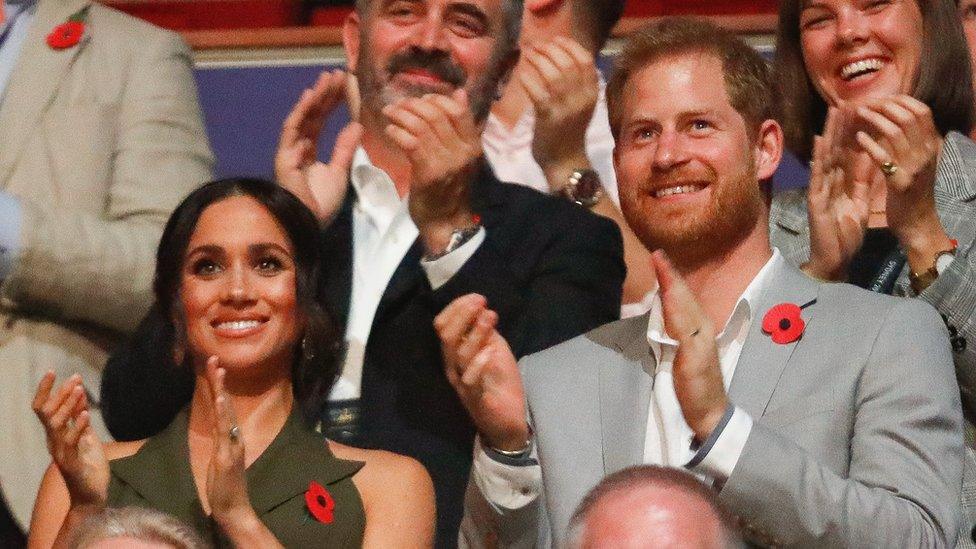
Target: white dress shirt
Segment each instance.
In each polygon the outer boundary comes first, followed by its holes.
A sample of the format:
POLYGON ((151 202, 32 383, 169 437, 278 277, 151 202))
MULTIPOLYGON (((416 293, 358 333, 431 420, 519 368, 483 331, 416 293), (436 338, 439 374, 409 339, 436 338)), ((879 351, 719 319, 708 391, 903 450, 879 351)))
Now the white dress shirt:
MULTIPOLYGON (((376 311, 385 290, 397 268, 420 234, 409 214, 407 198, 399 196, 394 183, 386 173, 372 164, 364 149, 360 148, 355 152, 350 174, 351 184, 357 196, 352 211, 353 252, 352 282, 349 313, 345 336, 347 350, 341 374, 330 395, 331 400, 356 399, 360 397, 362 372, 366 347, 376 311)), ((456 274, 484 241, 485 233, 483 227, 476 235, 456 250, 434 261, 420 261, 432 288, 440 287, 456 274)))
MULTIPOLYGON (((482 138, 484 152, 496 175, 501 181, 522 184, 549 195, 549 186, 541 168, 536 162, 531 153, 535 122, 534 110, 528 109, 511 129, 491 113, 488 118, 482 138)), ((605 83, 601 76, 598 101, 586 133, 586 153, 592 167, 599 175, 605 191, 619 209, 619 198, 613 163, 614 141, 610 130, 605 92, 605 83)))
MULTIPOLYGON (((741 454, 752 428, 753 419, 744 411, 734 406, 729 420, 708 438, 712 443, 695 450, 692 446, 693 432, 684 420, 673 386, 672 367, 678 343, 665 334, 660 296, 656 290, 649 314, 647 340, 656 362, 655 371, 647 373, 655 378, 646 429, 643 459, 645 463, 676 467, 686 467, 706 481, 725 481, 731 474, 741 454)), ((488 501, 502 508, 518 509, 532 502, 541 492, 541 468, 537 465, 517 466, 492 459, 476 440, 473 468, 474 480, 488 501)), ((784 261, 777 249, 754 278, 739 298, 717 341, 722 377, 727 391, 732 379, 743 345, 757 314, 755 307, 768 285, 768 274, 776 263, 784 261)))

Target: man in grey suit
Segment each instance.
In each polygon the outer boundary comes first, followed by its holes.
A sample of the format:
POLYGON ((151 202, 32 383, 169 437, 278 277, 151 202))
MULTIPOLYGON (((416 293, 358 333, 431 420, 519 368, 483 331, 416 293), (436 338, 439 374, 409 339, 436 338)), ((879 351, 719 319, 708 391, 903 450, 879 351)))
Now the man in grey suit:
POLYGON ((90 0, 9 0, 3 5, 4 20, 0 25, 0 363, 3 375, 0 385, 0 484, 4 501, 22 528, 27 526, 41 477, 49 462, 43 429, 29 407, 38 383, 46 370, 53 369, 61 379, 80 374, 91 401, 94 427, 105 437, 98 401, 100 373, 109 351, 133 330, 150 305, 155 248, 169 214, 186 194, 211 177, 213 162, 197 100, 189 50, 179 37, 90 0))
POLYGON ((625 46, 608 89, 611 124, 617 143, 615 160, 624 214, 652 255, 660 286, 649 314, 613 323, 516 363, 494 327, 497 317, 478 295, 459 298, 436 319, 449 376, 480 431, 461 542, 476 547, 496 540, 507 546, 549 545, 563 540, 571 514, 586 492, 606 475, 635 464, 650 463, 686 468, 720 491, 720 498, 738 518, 749 541, 764 545, 942 547, 956 541, 962 468, 962 418, 946 330, 937 313, 924 303, 878 295, 846 285, 818 283, 791 266, 769 245, 767 183, 779 163, 783 141, 768 67, 754 51, 727 32, 704 22, 671 18, 636 32, 625 46))

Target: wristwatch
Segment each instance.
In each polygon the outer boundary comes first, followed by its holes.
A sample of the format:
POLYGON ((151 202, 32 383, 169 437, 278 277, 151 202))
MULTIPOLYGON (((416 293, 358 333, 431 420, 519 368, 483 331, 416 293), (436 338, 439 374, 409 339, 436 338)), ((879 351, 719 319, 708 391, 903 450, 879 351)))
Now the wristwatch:
POLYGON ((929 269, 920 273, 910 272, 909 277, 910 285, 916 294, 920 294, 927 288, 949 267, 955 256, 958 246, 957 241, 953 239, 951 248, 936 253, 933 264, 929 269))
POLYGON ((570 175, 566 186, 561 189, 560 194, 564 197, 579 205, 587 208, 591 208, 597 204, 603 195, 603 190, 601 181, 596 171, 592 169, 578 169, 573 171, 570 175))

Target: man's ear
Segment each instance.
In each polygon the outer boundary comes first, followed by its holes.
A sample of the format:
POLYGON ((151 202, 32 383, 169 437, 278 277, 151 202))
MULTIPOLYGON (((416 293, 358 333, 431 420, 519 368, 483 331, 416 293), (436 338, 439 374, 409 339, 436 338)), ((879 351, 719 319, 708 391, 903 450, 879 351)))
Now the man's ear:
POLYGON ((771 178, 778 167, 783 154, 784 138, 782 129, 778 122, 771 119, 763 122, 759 128, 754 158, 756 174, 759 181, 763 181, 771 178))
POLYGON ((346 55, 347 63, 347 68, 350 73, 355 74, 357 69, 361 43, 360 27, 361 23, 358 13, 354 11, 346 17, 343 26, 343 43, 346 55))

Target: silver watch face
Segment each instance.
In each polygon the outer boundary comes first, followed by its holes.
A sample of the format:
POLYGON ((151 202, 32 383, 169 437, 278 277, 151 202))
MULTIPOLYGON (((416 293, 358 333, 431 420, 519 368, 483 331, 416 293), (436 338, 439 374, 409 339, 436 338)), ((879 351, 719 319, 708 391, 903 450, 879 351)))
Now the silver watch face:
POLYGON ((585 170, 581 172, 576 184, 576 194, 578 198, 587 198, 595 196, 603 188, 598 174, 593 170, 585 170))
POLYGON ((935 265, 936 270, 939 275, 943 274, 947 270, 949 266, 955 258, 955 254, 948 252, 939 255, 936 260, 935 265))
POLYGON ((597 203, 602 195, 603 190, 601 181, 596 171, 591 169, 586 169, 574 173, 572 189, 572 199, 582 205, 587 207, 591 207, 597 203))

